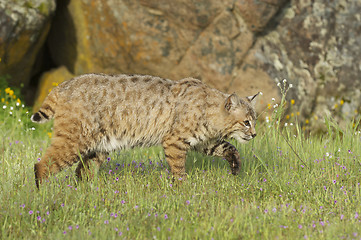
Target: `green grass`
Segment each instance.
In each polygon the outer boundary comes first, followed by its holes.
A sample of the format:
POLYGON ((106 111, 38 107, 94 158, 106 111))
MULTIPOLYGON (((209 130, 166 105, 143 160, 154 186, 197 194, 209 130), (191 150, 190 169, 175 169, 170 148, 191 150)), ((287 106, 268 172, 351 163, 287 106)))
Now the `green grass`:
POLYGON ((46 125, 34 125, 27 120, 30 116, 26 109, 15 105, 15 100, 9 102, 6 109, 0 108, 0 239, 142 239, 305 239, 359 239, 361 235, 360 172, 361 134, 352 128, 352 123, 345 129, 340 129, 332 121, 326 120, 330 131, 324 135, 305 137, 297 124, 283 128, 282 135, 276 122, 259 124, 257 137, 247 145, 241 145, 234 142, 241 153, 242 169, 239 176, 232 176, 227 162, 223 159, 204 156, 193 152, 189 153, 187 160, 188 180, 180 185, 171 181, 164 155, 160 147, 114 152, 100 170, 94 180, 87 182, 77 182, 74 173, 74 168, 61 172, 42 185, 39 191, 35 188, 33 165, 42 155, 50 142, 48 134, 51 130, 51 123, 46 125), (11 104, 13 108, 11 116, 9 112, 11 104))

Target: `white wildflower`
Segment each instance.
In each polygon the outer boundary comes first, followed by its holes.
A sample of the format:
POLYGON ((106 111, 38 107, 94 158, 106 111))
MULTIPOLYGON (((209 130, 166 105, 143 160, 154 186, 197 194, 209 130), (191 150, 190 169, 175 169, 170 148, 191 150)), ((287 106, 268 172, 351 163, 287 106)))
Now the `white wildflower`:
POLYGON ((263 95, 263 92, 259 92, 260 95, 263 95))
POLYGON ((283 83, 286 83, 288 81, 285 79, 283 79, 283 83))
POLYGON ((273 101, 275 101, 275 98, 270 99, 273 101))
POLYGON ((4 104, 3 109, 6 109, 8 107, 5 105, 4 104))
POLYGON ((272 107, 275 108, 279 107, 278 106, 278 104, 276 104, 272 107))
POLYGON ((10 110, 9 114, 12 115, 13 114, 10 110))
POLYGON ((13 107, 11 105, 10 110, 13 110, 13 107))
POLYGON ((289 84, 289 88, 293 88, 293 84, 289 84))
POLYGON ((288 125, 288 123, 285 123, 284 126, 287 127, 288 125))
POLYGON ((18 102, 17 101, 16 106, 19 106, 21 104, 18 102))

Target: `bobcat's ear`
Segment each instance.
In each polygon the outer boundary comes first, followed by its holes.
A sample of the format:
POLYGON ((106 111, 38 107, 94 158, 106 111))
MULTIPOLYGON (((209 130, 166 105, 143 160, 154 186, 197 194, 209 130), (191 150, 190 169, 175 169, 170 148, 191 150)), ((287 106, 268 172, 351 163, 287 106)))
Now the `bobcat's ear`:
POLYGON ((259 94, 262 95, 261 91, 260 93, 259 91, 258 93, 252 96, 248 96, 247 98, 249 102, 251 102, 254 106, 255 101, 254 100, 259 94))
POLYGON ((234 108, 238 105, 239 105, 240 100, 238 96, 234 93, 232 94, 226 99, 225 104, 225 108, 228 112, 229 111, 234 108))

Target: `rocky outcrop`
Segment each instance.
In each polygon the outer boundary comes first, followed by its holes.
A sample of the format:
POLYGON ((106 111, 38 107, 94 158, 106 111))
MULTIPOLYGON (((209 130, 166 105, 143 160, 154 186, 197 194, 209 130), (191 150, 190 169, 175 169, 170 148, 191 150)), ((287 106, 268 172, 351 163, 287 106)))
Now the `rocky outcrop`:
MULTIPOLYGON (((195 2, 190 0, 167 1, 123 1, 116 4, 111 1, 78 1, 72 0, 58 6, 57 15, 54 20, 52 30, 49 36, 49 45, 55 62, 60 65, 64 65, 76 75, 88 72, 105 72, 138 73, 155 75, 173 79, 178 79, 191 76, 199 78, 212 86, 224 91, 238 92, 243 95, 250 94, 250 86, 253 92, 261 90, 259 83, 255 83, 254 78, 250 81, 244 78, 239 72, 239 67, 256 40, 254 30, 258 31, 266 25, 263 17, 260 23, 251 18, 247 24, 243 19, 241 15, 247 12, 247 8, 257 9, 257 14, 271 18, 276 10, 269 12, 268 3, 262 3, 262 8, 258 9, 254 4, 248 3, 248 5, 236 4, 231 1, 204 0, 195 2), (250 24, 256 24, 256 29, 250 29, 250 24)), ((263 91, 269 99, 277 95, 277 89, 270 78, 264 75, 263 91)), ((284 1, 273 1, 271 9, 278 9, 284 1)))
MULTIPOLYGON (((288 93, 287 100, 293 103, 290 116, 297 116, 303 122, 317 125, 325 115, 332 115, 339 119, 352 118, 360 111, 361 93, 361 68, 359 63, 361 58, 360 44, 361 40, 361 2, 341 0, 330 1, 324 0, 305 1, 291 0, 198 0, 140 0, 134 1, 92 0, 66 0, 59 1, 47 40, 48 51, 55 67, 64 66, 73 76, 90 72, 149 74, 174 79, 192 76, 200 79, 210 85, 226 92, 236 92, 244 96, 260 91, 264 92, 258 111, 262 110, 271 102, 271 98, 280 98, 280 92, 274 81, 286 79, 294 86, 288 93)), ((45 36, 49 17, 53 10, 51 1, 37 0, 48 3, 47 14, 43 14, 33 27, 37 26, 38 35, 31 35, 28 31, 26 37, 1 38, 0 41, 10 40, 7 46, 1 43, 0 56, 4 61, 0 64, 1 70, 15 76, 14 81, 27 80, 36 54, 45 36), (20 42, 29 44, 21 47, 20 42), (16 70, 19 66, 26 71, 16 70)), ((13 15, 0 10, 0 21, 8 20, 5 25, 0 25, 1 33, 14 31, 20 37, 22 30, 13 31, 17 25, 13 15)), ((49 72, 48 76, 59 76, 58 70, 49 72)), ((61 82, 63 78, 57 77, 54 81, 61 82)), ((6 3, 0 3, 3 10, 6 3)))
POLYGON ((361 67, 360 63, 361 57, 361 1, 346 1, 340 0, 336 1, 316 0, 314 1, 292 1, 288 7, 283 9, 276 28, 265 36, 259 39, 255 45, 257 60, 264 70, 271 78, 288 79, 295 87, 290 93, 289 98, 294 99, 303 119, 309 119, 310 123, 317 125, 323 120, 324 116, 334 116, 340 123, 344 119, 356 118, 360 110, 361 96, 361 67))
POLYGON ((51 25, 51 18, 55 10, 55 0, 38 0, 30 1, 21 0, 17 1, 0 1, 0 56, 1 60, 0 65, 0 75, 7 75, 11 76, 11 84, 19 86, 22 82, 26 86, 30 79, 33 72, 33 66, 40 48, 42 47, 45 41, 51 25))

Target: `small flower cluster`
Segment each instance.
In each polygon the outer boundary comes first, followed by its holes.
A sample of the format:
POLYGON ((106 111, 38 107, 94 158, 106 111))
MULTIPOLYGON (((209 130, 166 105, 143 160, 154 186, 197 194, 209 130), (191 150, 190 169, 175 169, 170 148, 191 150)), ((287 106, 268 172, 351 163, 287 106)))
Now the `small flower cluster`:
POLYGON ((14 101, 15 99, 16 105, 16 106, 20 106, 21 102, 21 101, 14 93, 14 89, 13 91, 10 87, 6 88, 4 92, 5 92, 5 95, 1 94, 1 102, 6 104, 7 106, 9 103, 9 101, 14 101))
MULTIPOLYGON (((25 106, 24 104, 20 104, 22 103, 20 99, 16 97, 16 96, 11 88, 7 87, 5 90, 0 92, 1 102, 3 104, 2 108, 5 114, 3 117, 6 118, 6 116, 16 117, 18 122, 22 122, 21 114, 16 114, 18 113, 22 113, 26 111, 25 106)), ((1 122, 5 121, 5 119, 0 119, 0 123, 1 122)))

